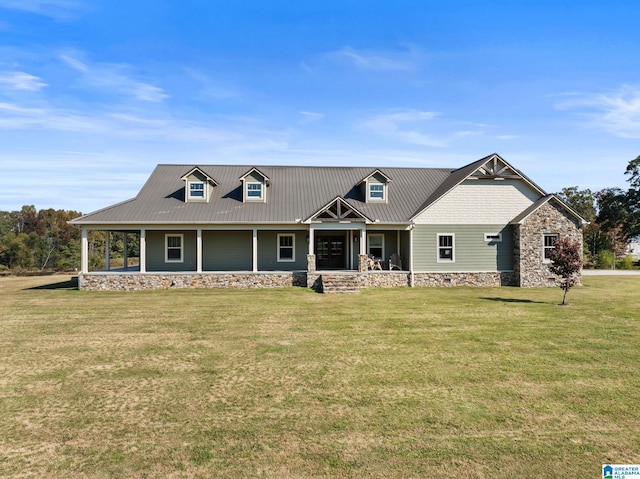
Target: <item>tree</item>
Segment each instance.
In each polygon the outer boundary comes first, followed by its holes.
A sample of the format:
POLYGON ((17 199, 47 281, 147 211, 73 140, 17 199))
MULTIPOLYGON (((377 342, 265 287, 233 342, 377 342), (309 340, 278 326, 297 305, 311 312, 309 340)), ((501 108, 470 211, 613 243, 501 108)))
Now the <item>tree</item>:
POLYGON ((566 299, 569 289, 579 282, 579 274, 582 268, 583 262, 582 249, 580 243, 568 237, 560 237, 555 243, 555 247, 549 251, 549 258, 552 262, 549 266, 550 271, 554 274, 560 277, 560 287, 564 292, 562 305, 566 305, 566 299))

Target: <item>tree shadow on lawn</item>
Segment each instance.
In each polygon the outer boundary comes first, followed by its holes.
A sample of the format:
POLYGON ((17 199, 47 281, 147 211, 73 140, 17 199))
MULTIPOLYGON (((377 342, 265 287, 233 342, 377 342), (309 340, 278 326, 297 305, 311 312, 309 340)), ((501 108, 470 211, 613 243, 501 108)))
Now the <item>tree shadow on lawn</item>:
POLYGON ((78 290, 78 277, 73 277, 67 281, 63 281, 52 283, 32 287, 26 289, 28 290, 78 290))
POLYGON ((500 302, 507 303, 520 303, 543 304, 547 304, 547 302, 539 301, 535 301, 527 299, 506 298, 494 297, 483 297, 479 299, 490 301, 500 302))

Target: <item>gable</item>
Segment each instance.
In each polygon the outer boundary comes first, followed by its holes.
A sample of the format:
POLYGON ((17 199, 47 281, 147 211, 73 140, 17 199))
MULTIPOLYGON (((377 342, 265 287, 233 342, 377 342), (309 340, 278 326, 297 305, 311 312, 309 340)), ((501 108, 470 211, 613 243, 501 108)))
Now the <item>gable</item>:
POLYGON ((311 221, 330 222, 367 222, 368 218, 346 202, 343 198, 336 198, 326 205, 306 220, 307 222, 311 221))
POLYGON ((540 198, 540 194, 525 182, 518 179, 506 179, 499 181, 479 181, 472 179, 468 179, 452 189, 414 219, 416 224, 508 224, 518 215, 529 207, 540 198))

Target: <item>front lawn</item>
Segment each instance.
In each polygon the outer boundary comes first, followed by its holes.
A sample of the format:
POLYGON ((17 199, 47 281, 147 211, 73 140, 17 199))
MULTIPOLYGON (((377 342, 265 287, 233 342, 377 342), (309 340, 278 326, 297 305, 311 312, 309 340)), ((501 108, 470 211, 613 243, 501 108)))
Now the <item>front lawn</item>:
POLYGON ((590 277, 569 292, 567 307, 560 307, 562 290, 505 288, 374 289, 353 295, 322 295, 300 288, 280 290, 180 290, 127 293, 76 291, 64 283, 68 277, 0 278, 0 476, 63 478, 426 478, 576 478, 601 477, 602 463, 640 464, 640 277, 590 277))

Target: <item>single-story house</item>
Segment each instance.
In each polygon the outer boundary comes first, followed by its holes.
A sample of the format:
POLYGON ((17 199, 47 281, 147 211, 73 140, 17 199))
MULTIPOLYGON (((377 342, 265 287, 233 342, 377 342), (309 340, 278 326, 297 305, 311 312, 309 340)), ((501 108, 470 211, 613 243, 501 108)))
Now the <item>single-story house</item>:
POLYGON ((548 269, 548 254, 558 236, 569 236, 581 242, 585 220, 553 194, 548 194, 496 153, 457 169, 433 168, 198 165, 158 165, 136 197, 78 218, 71 222, 82 229, 82 264, 79 279, 80 289, 133 289, 183 287, 268 287, 299 286, 328 289, 347 282, 353 287, 400 286, 507 285, 527 287, 553 284, 555 279, 548 269), (139 264, 110 269, 108 245, 106 271, 89 271, 88 236, 92 229, 136 235, 139 240, 139 264))

